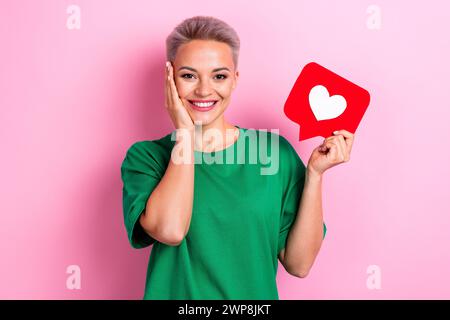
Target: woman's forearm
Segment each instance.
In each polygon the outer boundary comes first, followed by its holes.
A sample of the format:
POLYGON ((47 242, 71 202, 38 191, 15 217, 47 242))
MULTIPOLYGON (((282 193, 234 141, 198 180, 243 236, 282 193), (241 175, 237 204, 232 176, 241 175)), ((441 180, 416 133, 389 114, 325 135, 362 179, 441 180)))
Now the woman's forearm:
POLYGON ((301 277, 305 277, 308 273, 313 264, 322 244, 323 236, 322 188, 322 174, 318 174, 308 168, 306 171, 305 182, 297 216, 288 236, 285 253, 285 263, 287 268, 301 277))
POLYGON ((191 219, 193 203, 194 181, 194 131, 190 129, 177 129, 177 135, 171 158, 164 175, 157 186, 153 191, 147 201, 146 209, 140 218, 140 222, 144 230, 157 240, 161 242, 173 245, 177 245, 182 241, 188 230, 191 219), (190 158, 186 157, 182 162, 181 156, 185 156, 190 154, 190 158))

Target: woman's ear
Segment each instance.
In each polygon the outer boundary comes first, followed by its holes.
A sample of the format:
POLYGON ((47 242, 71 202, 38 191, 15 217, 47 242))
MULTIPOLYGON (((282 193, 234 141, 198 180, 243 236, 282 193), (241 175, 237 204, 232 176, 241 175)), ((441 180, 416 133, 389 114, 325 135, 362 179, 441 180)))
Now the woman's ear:
POLYGON ((235 79, 233 83, 232 89, 234 90, 237 85, 237 84, 239 77, 239 71, 236 71, 235 74, 235 79))

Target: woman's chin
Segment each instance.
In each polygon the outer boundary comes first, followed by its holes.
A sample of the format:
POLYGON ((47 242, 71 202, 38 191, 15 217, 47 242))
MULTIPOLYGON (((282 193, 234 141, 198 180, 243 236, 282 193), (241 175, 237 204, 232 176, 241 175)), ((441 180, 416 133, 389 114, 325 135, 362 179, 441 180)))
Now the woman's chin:
POLYGON ((195 116, 191 118, 193 118, 194 124, 199 125, 205 126, 206 125, 210 124, 212 122, 210 118, 211 117, 205 116, 195 116))
POLYGON ((220 110, 213 110, 206 112, 197 112, 194 110, 189 110, 189 113, 194 123, 195 124, 204 126, 212 123, 224 113, 222 112, 218 114, 219 113, 216 112, 220 110))
POLYGON ((211 123, 214 119, 214 115, 213 113, 205 112, 197 112, 193 111, 192 113, 191 111, 191 118, 193 119, 194 123, 196 123, 199 125, 207 125, 211 123))

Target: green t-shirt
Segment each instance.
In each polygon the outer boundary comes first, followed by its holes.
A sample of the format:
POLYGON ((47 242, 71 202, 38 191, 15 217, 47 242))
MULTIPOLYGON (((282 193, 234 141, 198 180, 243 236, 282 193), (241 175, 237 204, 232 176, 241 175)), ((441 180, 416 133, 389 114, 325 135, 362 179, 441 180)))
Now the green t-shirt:
MULTIPOLYGON (((279 134, 264 130, 247 129, 236 126, 240 132, 237 141, 225 149, 211 153, 195 151, 194 197, 192 215, 188 233, 179 245, 171 246, 157 241, 144 232, 139 222, 139 216, 145 209, 148 198, 163 176, 168 165, 175 141, 171 138, 175 131, 157 140, 138 141, 129 148, 121 166, 121 173, 123 184, 123 210, 125 227, 132 247, 143 248, 153 244, 148 265, 144 299, 279 299, 276 282, 279 252, 285 247, 289 230, 295 220, 304 185, 305 166, 290 143, 279 134), (277 140, 279 149, 278 156, 275 148, 277 140)), ((326 232, 326 227, 324 222, 324 237, 326 232)))

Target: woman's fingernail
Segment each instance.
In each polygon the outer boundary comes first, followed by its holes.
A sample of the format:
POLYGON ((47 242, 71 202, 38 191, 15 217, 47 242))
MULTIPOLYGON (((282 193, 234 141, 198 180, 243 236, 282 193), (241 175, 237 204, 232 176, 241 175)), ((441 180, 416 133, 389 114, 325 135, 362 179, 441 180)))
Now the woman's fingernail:
POLYGON ((334 131, 333 134, 338 134, 338 131, 334 131))

